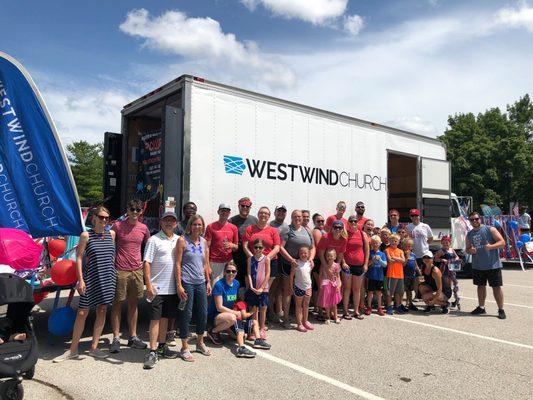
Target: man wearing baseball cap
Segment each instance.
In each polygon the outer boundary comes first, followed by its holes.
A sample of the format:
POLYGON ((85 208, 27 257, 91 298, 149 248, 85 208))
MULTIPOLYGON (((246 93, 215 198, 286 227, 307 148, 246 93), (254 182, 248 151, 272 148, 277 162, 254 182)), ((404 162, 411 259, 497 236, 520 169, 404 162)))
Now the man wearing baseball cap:
POLYGON ((362 230, 364 223, 369 219, 365 217, 364 218, 365 206, 364 202, 360 201, 358 201, 355 206, 357 225, 358 229, 362 231, 362 230))
POLYGON ((228 221, 231 210, 230 206, 225 203, 221 203, 218 208, 219 219, 207 226, 205 233, 205 237, 209 251, 209 255, 211 270, 211 286, 214 287, 215 283, 223 277, 225 264, 232 260, 232 252, 237 250, 239 241, 238 228, 233 224, 228 221))
POLYGON ((238 248, 233 254, 233 259, 237 265, 238 272, 237 277, 241 287, 245 287, 245 281, 247 266, 247 258, 242 246, 242 241, 246 228, 251 225, 255 225, 258 221, 257 217, 250 215, 250 213, 252 202, 249 197, 243 197, 238 202, 238 214, 230 218, 229 222, 237 227, 238 231, 238 248))
POLYGON ((160 222, 161 230, 156 234, 150 237, 147 242, 143 258, 144 278, 146 285, 146 298, 150 302, 149 351, 145 358, 144 369, 152 369, 160 358, 176 358, 177 354, 169 349, 165 342, 169 320, 177 317, 178 301, 176 283, 174 277, 174 250, 179 236, 174 233, 178 220, 177 216, 174 212, 168 211, 161 216, 160 222))
POLYGON ((422 259, 423 255, 429 250, 429 245, 433 240, 433 234, 431 229, 429 225, 421 222, 421 217, 419 209, 412 209, 408 212, 412 222, 407 225, 407 231, 412 238, 414 242, 413 251, 417 259, 417 264, 421 269, 424 265, 422 259))

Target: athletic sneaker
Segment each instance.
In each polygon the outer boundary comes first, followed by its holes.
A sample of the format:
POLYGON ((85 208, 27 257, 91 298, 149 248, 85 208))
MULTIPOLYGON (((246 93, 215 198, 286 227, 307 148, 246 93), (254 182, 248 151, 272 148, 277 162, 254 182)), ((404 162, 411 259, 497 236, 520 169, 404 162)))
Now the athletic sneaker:
POLYGON ((386 309, 386 314, 389 315, 393 315, 394 313, 393 308, 391 306, 387 306, 386 309))
POLYGON ((394 312, 397 314, 402 315, 406 313, 403 309, 402 306, 399 306, 394 308, 394 312))
POLYGON ((89 355, 95 358, 100 359, 104 359, 108 357, 109 357, 109 353, 104 352, 98 348, 94 349, 92 349, 89 351, 89 355))
POLYGON ((216 333, 211 329, 207 331, 207 335, 214 345, 221 345, 222 343, 221 336, 220 338, 220 333, 216 333))
POLYGON ((364 313, 364 314, 368 316, 371 315, 372 311, 372 309, 368 307, 366 307, 364 313))
POLYGON ((138 336, 132 336, 128 341, 127 346, 136 349, 140 349, 142 350, 147 348, 148 347, 146 343, 141 340, 138 336))
POLYGON ((269 350, 271 347, 272 346, 265 341, 266 340, 261 339, 257 339, 254 341, 253 348, 260 349, 269 350))
POLYGON ((291 327, 290 317, 286 319, 283 319, 283 320, 282 324, 283 328, 288 329, 292 328, 291 327))
POLYGON ((239 346, 236 353, 236 357, 241 358, 254 358, 256 355, 256 353, 248 349, 244 346, 239 346))
POLYGON ((408 308, 402 304, 402 306, 401 304, 398 308, 402 310, 404 313, 408 313, 409 312, 409 308, 408 308))
POLYGON ((170 331, 168 331, 166 337, 166 344, 169 346, 173 347, 177 345, 176 338, 176 331, 174 330, 170 331))
POLYGON ((307 330, 303 325, 298 325, 296 329, 300 332, 304 333, 308 331, 307 330))
POLYGON ((410 304, 408 308, 411 311, 419 311, 419 310, 414 304, 410 304))
POLYGON ((479 306, 478 306, 470 313, 473 315, 479 315, 486 314, 486 309, 479 306))
POLYGON ((379 307, 377 310, 378 315, 383 316, 385 315, 385 313, 383 309, 384 308, 379 307))
POLYGON ((115 337, 112 342, 110 346, 109 352, 112 353, 118 353, 122 350, 120 348, 121 344, 120 341, 118 337, 115 337))
POLYGON ((449 314, 449 307, 447 306, 443 306, 442 309, 441 313, 444 314, 449 314))
POLYGON ((498 318, 501 319, 506 319, 506 314, 504 310, 505 309, 499 309, 498 312, 498 318))
POLYGON ((158 357, 160 357, 170 359, 174 359, 178 357, 178 352, 177 352, 170 350, 169 346, 165 344, 164 346, 160 347, 157 349, 157 353, 158 357))
POLYGON ((67 360, 74 359, 78 359, 79 357, 79 353, 77 352, 72 353, 70 350, 67 350, 67 351, 53 359, 53 363, 59 363, 67 360))
POLYGON ((428 307, 427 305, 423 311, 426 313, 428 313, 435 309, 435 306, 432 306, 428 305, 428 307))
POLYGON ((145 358, 143 366, 143 369, 152 369, 158 361, 159 360, 156 351, 151 350, 150 353, 149 351, 145 357, 145 358))

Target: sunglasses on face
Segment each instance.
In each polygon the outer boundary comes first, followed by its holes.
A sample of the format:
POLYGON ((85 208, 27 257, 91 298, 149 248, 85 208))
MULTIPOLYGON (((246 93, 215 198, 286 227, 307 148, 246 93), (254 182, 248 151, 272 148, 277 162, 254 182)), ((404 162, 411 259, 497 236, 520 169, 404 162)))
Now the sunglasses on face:
POLYGON ((349 223, 355 223, 358 221, 356 220, 349 220, 349 223))
POLYGON ((335 230, 341 230, 344 228, 339 226, 338 226, 333 228, 335 230))
POLYGON ((359 209, 365 209, 365 207, 363 206, 357 206, 354 208, 359 209))
POLYGON ((254 246, 254 249, 257 250, 261 250, 265 247, 261 246, 254 246))
POLYGON ((246 205, 239 205, 239 207, 244 208, 249 208, 252 206, 246 205))
POLYGON ((238 272, 235 270, 226 270, 225 273, 230 274, 235 274, 238 272))
POLYGON ((323 223, 326 221, 322 220, 316 220, 317 225, 319 223, 323 223))
POLYGON ((129 208, 130 213, 131 212, 135 212, 139 213, 143 210, 140 208, 136 208, 133 207, 129 208))
POLYGON ((97 218, 102 221, 107 220, 109 220, 110 217, 108 216, 97 215, 97 218))
POLYGON ((472 222, 474 221, 478 221, 481 219, 478 217, 476 218, 472 218, 468 219, 472 222))

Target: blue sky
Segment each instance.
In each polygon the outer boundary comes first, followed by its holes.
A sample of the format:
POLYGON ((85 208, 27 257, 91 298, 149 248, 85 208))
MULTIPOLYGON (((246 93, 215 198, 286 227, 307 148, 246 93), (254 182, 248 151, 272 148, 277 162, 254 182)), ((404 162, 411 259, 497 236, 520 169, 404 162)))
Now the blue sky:
POLYGON ((444 132, 448 115, 460 112, 481 112, 492 106, 504 107, 527 93, 533 94, 533 1, 453 0, 266 0, 124 1, 14 1, 0 0, 0 24, 2 31, 0 49, 21 61, 32 75, 42 92, 65 143, 82 138, 92 142, 102 141, 104 131, 120 131, 120 107, 183 73, 195 75, 333 111, 433 136, 444 132))

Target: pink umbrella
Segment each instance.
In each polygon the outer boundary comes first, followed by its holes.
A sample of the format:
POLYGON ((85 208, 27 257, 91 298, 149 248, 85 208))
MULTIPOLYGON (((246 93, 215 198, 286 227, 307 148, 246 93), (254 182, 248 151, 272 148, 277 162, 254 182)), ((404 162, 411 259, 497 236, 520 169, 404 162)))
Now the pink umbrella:
POLYGON ((6 264, 17 270, 29 270, 37 268, 39 266, 41 254, 43 249, 42 245, 35 243, 31 236, 22 230, 7 228, 0 228, 0 264, 6 264))

